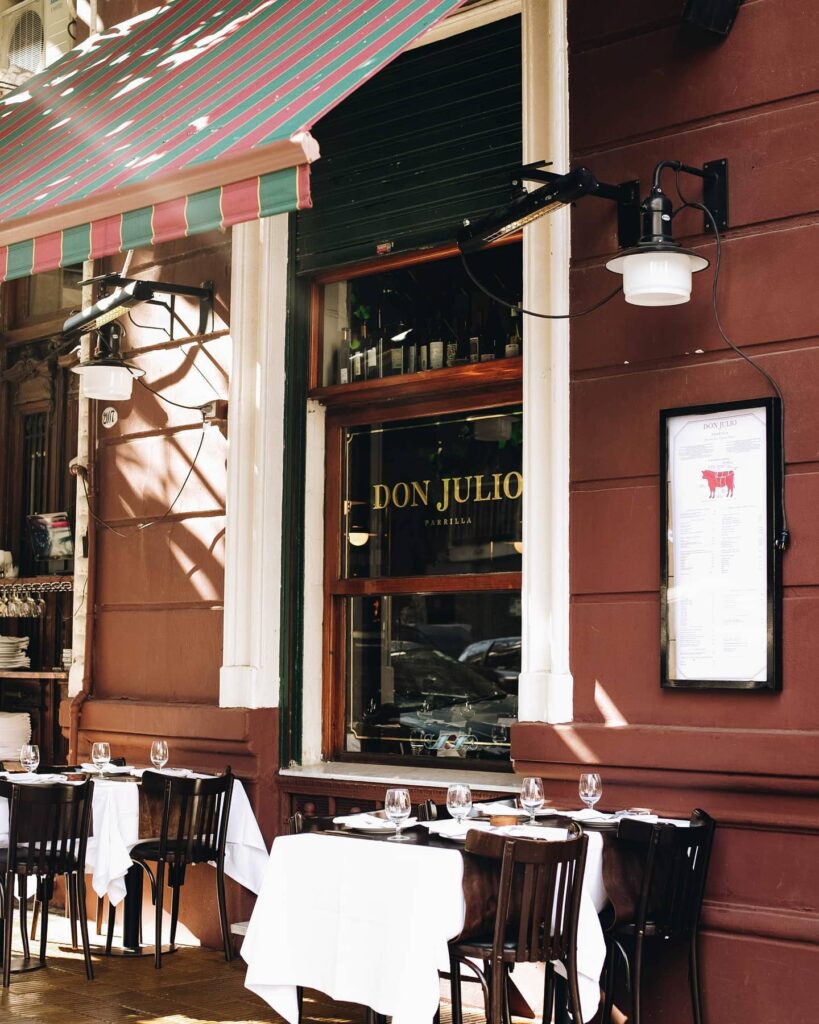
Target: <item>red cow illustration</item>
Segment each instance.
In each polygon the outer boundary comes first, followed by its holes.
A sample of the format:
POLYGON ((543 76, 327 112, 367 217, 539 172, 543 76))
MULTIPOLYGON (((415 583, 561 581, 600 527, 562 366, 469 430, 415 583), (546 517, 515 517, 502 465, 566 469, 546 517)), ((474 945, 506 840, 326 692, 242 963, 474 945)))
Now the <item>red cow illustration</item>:
POLYGON ((724 487, 727 489, 727 497, 733 496, 734 490, 734 470, 719 471, 702 470, 702 478, 707 481, 709 489, 709 498, 714 498, 716 489, 724 487))

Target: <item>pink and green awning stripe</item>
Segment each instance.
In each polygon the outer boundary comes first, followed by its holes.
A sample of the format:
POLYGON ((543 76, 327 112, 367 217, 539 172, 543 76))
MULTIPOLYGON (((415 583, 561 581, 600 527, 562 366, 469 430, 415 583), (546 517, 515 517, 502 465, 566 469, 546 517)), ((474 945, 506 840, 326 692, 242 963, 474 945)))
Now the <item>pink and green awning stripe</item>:
POLYGON ((310 130, 317 120, 395 57, 431 25, 458 7, 463 0, 222 0, 173 0, 89 40, 0 102, 0 281, 13 278, 309 206, 309 163, 319 155, 310 130))

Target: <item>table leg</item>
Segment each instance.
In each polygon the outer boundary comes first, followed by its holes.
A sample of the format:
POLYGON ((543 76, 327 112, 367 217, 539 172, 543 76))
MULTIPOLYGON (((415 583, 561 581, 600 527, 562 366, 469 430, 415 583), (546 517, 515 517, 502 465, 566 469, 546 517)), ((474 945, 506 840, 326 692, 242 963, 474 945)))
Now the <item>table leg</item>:
POLYGON ((140 936, 139 931, 142 907, 143 887, 143 869, 137 864, 132 864, 127 873, 125 881, 126 889, 123 912, 123 947, 128 951, 134 954, 138 954, 140 947, 140 936))

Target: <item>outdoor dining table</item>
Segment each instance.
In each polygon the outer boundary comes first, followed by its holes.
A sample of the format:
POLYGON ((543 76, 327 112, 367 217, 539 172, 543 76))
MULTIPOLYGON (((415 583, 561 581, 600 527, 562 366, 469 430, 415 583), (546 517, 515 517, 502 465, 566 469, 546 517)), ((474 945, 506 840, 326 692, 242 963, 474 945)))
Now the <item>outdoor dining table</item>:
MULTIPOLYGON (((318 990, 337 1000, 358 1003, 393 1018, 393 1024, 414 1024, 432 1019, 440 1004, 439 972, 449 970, 448 942, 487 927, 487 908, 492 907, 484 866, 447 838, 430 834, 422 824, 413 829, 408 842, 384 841, 385 837, 359 836, 331 826, 324 831, 276 838, 241 952, 248 966, 245 984, 292 1024, 298 1022, 297 985, 318 990)), ((599 1006, 599 979, 605 956, 605 943, 597 912, 606 904, 602 863, 603 842, 600 833, 590 833, 578 930, 578 976, 583 1020, 591 1020, 599 1006)), ((516 826, 511 834, 565 839, 566 829, 516 826)))
MULTIPOLYGON (((136 955, 142 952, 139 940, 139 923, 141 914, 143 870, 131 860, 130 849, 142 838, 157 834, 161 815, 161 806, 150 806, 139 784, 143 769, 118 769, 107 778, 90 775, 95 781, 92 805, 92 831, 87 845, 86 866, 93 891, 100 897, 106 896, 114 907, 125 899, 122 952, 136 955)), ((255 893, 259 892, 268 860, 268 851, 241 781, 234 777, 225 858, 225 874, 255 893)), ((73 784, 61 775, 2 774, 12 782, 38 785, 73 784)), ((0 846, 7 845, 9 829, 8 800, 0 799, 0 846)), ((208 778, 213 776, 176 769, 167 769, 158 773, 185 777, 208 778)))

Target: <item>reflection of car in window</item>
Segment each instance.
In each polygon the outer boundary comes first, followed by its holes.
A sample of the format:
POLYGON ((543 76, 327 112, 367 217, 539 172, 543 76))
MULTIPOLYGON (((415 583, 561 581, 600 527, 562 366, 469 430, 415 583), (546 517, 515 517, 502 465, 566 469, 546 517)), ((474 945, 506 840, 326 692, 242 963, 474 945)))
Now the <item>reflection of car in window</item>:
POLYGON ((483 670, 487 677, 503 688, 506 692, 518 694, 518 681, 521 665, 521 637, 504 637, 478 641, 467 646, 460 655, 459 660, 479 670, 483 670))
POLYGON ((404 627, 401 631, 402 638, 413 634, 417 639, 393 640, 390 645, 390 662, 394 683, 392 701, 378 705, 372 703, 362 716, 361 729, 364 738, 376 728, 380 737, 408 741, 414 753, 434 753, 452 749, 466 757, 508 759, 509 724, 517 716, 517 698, 486 676, 485 672, 450 656, 429 643, 424 643, 414 629, 404 627))

